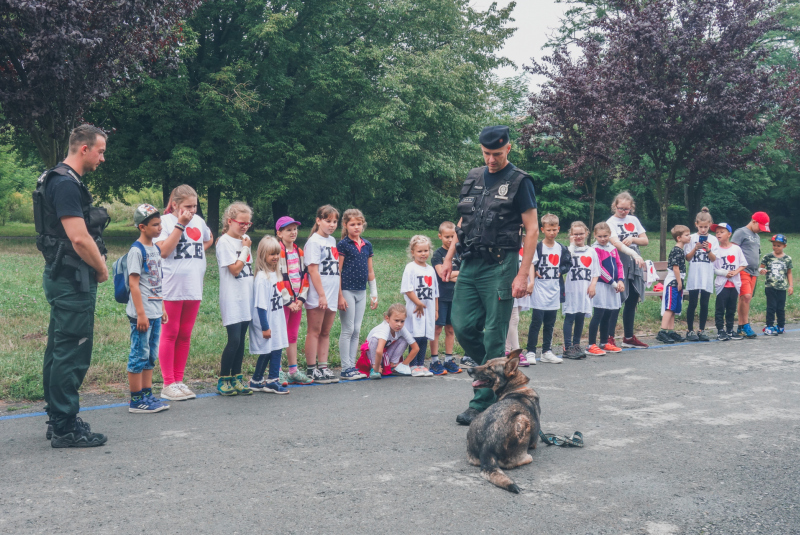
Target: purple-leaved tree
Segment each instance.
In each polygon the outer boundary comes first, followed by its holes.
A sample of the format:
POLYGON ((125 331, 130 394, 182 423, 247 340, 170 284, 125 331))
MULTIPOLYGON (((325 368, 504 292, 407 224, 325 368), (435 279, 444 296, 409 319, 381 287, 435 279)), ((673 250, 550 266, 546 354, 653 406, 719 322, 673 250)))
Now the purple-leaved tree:
POLYGON ((199 5, 199 0, 0 0, 0 104, 3 116, 15 129, 28 135, 37 148, 44 163, 50 168, 66 154, 69 133, 78 123, 89 104, 134 81, 141 73, 163 68, 176 60, 182 29, 179 23, 199 5))

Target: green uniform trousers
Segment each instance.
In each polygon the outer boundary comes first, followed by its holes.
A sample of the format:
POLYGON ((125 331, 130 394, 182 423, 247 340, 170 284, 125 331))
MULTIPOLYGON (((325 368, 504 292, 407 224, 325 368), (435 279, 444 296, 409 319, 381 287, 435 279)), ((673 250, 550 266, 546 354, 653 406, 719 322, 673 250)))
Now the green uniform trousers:
MULTIPOLYGON (((517 254, 508 254, 501 263, 490 262, 482 258, 470 258, 462 262, 455 287, 451 319, 455 334, 464 351, 480 365, 491 359, 504 356, 505 342, 513 306, 512 283, 518 272, 517 254)), ((482 412, 497 400, 493 390, 489 388, 474 389, 474 397, 468 406, 482 412)))
MULTIPOLYGON (((93 345, 93 333, 97 286, 95 279, 90 282, 90 292, 80 292, 79 283, 61 274, 54 280, 50 278, 50 266, 45 266, 43 284, 45 296, 51 308, 48 336, 43 365, 43 387, 46 404, 45 409, 54 427, 61 428, 79 413, 79 390, 90 364, 93 345)), ((71 274, 72 270, 66 272, 71 274)))

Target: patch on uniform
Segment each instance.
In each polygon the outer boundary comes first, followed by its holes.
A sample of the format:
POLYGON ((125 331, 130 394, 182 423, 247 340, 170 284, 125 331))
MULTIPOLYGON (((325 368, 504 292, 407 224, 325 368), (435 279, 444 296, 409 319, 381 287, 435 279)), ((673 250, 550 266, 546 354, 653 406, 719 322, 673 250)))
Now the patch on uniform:
POLYGON ((509 184, 504 184, 500 186, 498 192, 499 195, 504 196, 508 193, 509 188, 509 184))
POLYGON ((462 202, 474 202, 475 198, 476 197, 465 197, 462 202))
POLYGON ((483 190, 484 188, 484 186, 480 186, 476 185, 477 186, 473 186, 473 189, 478 190, 483 190))

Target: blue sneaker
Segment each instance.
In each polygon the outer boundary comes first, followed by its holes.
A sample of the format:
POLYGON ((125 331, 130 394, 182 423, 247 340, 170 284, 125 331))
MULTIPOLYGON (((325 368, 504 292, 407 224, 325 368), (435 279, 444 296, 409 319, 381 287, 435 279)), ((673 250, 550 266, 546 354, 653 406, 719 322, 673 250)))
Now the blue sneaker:
POLYGON ((440 361, 432 361, 429 367, 429 371, 435 375, 445 375, 448 373, 440 361))
POLYGON ((780 335, 785 333, 785 328, 783 327, 776 327, 776 333, 780 335))
POLYGON ((382 374, 372 369, 370 372, 369 379, 372 380, 379 380, 382 378, 382 374))
POLYGON ((129 411, 131 413, 139 413, 146 414, 160 412, 169 408, 169 405, 165 404, 159 400, 151 396, 144 396, 138 400, 130 400, 129 411))
POLYGON ((357 380, 365 378, 365 375, 361 374, 355 367, 352 367, 342 371, 340 374, 341 379, 346 381, 357 380))
POLYGON ((266 382, 264 387, 261 391, 266 393, 281 394, 288 394, 290 393, 288 388, 281 385, 278 379, 271 382, 266 382))
POLYGON ((443 366, 446 371, 451 374, 457 374, 462 372, 460 367, 454 360, 450 360, 444 362, 443 366))
POLYGON ((749 323, 740 327, 741 334, 743 334, 745 338, 752 339, 758 337, 752 329, 749 323))
POLYGON ((461 358, 460 363, 461 366, 472 367, 477 367, 477 363, 469 356, 465 356, 461 358))
POLYGON ((768 326, 763 329, 763 331, 764 335, 769 336, 777 336, 778 332, 776 328, 772 326, 768 326))

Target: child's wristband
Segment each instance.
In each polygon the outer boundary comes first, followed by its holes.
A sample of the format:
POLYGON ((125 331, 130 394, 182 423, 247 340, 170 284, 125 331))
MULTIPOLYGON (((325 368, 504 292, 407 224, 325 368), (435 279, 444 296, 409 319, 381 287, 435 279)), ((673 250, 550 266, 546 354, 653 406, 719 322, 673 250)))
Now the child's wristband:
POLYGON ((241 261, 246 264, 247 260, 250 256, 250 247, 246 246, 244 246, 238 257, 237 261, 241 261))
POLYGON ((376 279, 375 281, 374 279, 369 281, 370 295, 371 298, 376 298, 378 297, 377 284, 376 279))
POLYGON ((186 228, 183 224, 177 223, 175 224, 175 228, 179 229, 182 232, 186 230, 186 228))

